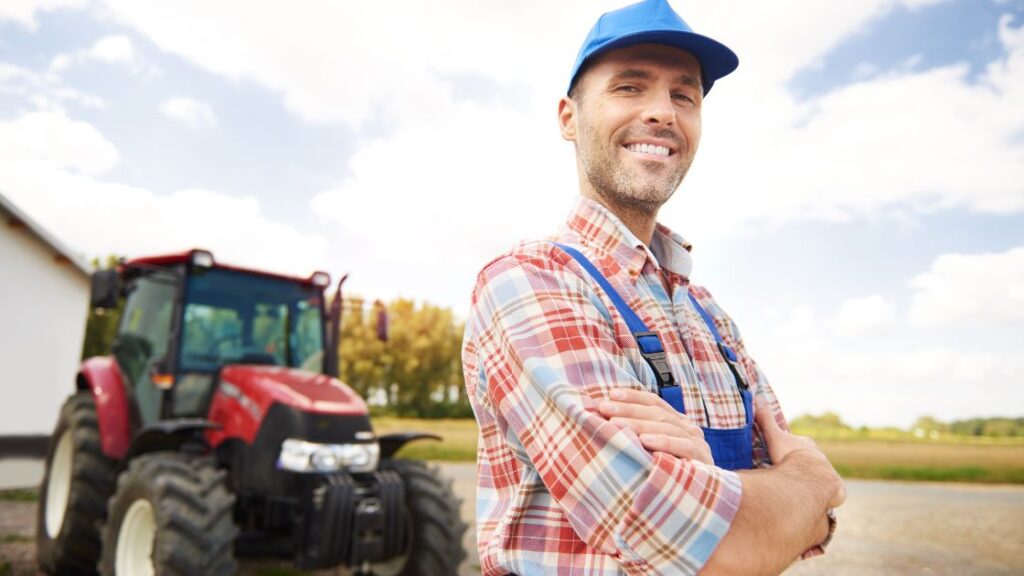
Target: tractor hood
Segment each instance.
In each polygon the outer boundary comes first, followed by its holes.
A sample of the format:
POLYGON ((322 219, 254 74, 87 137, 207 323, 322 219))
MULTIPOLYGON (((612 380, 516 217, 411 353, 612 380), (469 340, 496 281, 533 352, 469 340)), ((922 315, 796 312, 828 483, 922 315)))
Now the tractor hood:
POLYGON ((255 447, 261 461, 261 470, 273 470, 282 442, 290 437, 317 443, 375 442, 366 404, 360 396, 339 380, 322 374, 297 369, 269 366, 229 365, 222 368, 207 419, 217 425, 205 433, 210 446, 215 447, 230 439, 237 439, 255 447))
POLYGON ((304 412, 345 415, 368 415, 367 406, 361 397, 340 380, 325 375, 297 369, 268 366, 228 365, 222 369, 217 394, 233 399, 259 420, 274 403, 282 404, 304 412))

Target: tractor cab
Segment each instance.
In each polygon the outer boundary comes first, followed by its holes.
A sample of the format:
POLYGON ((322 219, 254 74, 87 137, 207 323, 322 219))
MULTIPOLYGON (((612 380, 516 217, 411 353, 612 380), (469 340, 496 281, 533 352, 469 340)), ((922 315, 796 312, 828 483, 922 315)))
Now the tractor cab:
POLYGON ((331 368, 325 344, 328 340, 323 291, 331 281, 325 272, 317 272, 305 279, 218 265, 209 252, 195 250, 182 254, 135 259, 94 280, 93 306, 109 305, 119 292, 126 297, 113 354, 134 400, 133 429, 166 419, 206 417, 220 371, 227 365, 255 365, 285 367, 320 374, 328 373, 331 368))

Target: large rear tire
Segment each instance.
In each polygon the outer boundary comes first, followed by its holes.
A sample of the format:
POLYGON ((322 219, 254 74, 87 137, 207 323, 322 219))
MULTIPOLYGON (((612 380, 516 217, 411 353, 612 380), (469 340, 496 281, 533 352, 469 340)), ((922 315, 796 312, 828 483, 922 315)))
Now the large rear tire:
POLYGON ((94 401, 90 391, 79 391, 65 401, 49 445, 37 516, 37 563, 44 573, 62 575, 95 574, 100 552, 99 524, 105 519, 106 503, 113 491, 117 463, 103 455, 101 447, 94 401))
POLYGON ((226 472, 217 469, 211 459, 166 452, 160 452, 137 457, 119 477, 116 492, 108 504, 109 517, 102 534, 103 547, 99 570, 106 576, 215 576, 234 574, 237 568, 233 553, 233 546, 237 531, 233 521, 234 496, 228 491, 225 482, 226 472))
POLYGON ((381 576, 457 576, 459 566, 467 557, 462 542, 467 526, 461 519, 460 512, 461 501, 455 497, 452 487, 452 481, 443 477, 436 466, 429 466, 423 462, 411 460, 383 460, 380 465, 381 470, 393 470, 399 473, 403 481, 411 534, 408 548, 403 555, 390 561, 372 566, 373 574, 381 576))

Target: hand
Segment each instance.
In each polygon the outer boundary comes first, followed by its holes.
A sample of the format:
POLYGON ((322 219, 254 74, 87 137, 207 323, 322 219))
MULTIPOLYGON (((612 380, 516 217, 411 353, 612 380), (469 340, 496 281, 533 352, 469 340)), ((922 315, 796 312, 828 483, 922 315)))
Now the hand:
POLYGON ((807 474, 826 490, 827 508, 836 508, 842 505, 846 497, 845 485, 831 464, 812 438, 801 436, 782 430, 775 418, 771 408, 763 399, 757 398, 755 404, 755 420, 763 435, 768 448, 770 459, 777 465, 781 465, 788 460, 799 461, 800 465, 808 469, 807 474))
POLYGON ((631 430, 638 435, 643 446, 650 451, 667 453, 676 457, 700 461, 709 464, 714 464, 710 448, 704 439, 703 432, 699 427, 692 423, 686 415, 680 413, 654 393, 632 389, 615 389, 610 392, 610 400, 599 402, 598 411, 612 423, 631 430))

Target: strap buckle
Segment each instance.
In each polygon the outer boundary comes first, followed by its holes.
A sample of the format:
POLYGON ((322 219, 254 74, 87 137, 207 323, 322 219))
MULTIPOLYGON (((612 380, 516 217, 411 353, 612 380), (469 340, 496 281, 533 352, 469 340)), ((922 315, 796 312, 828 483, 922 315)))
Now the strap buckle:
POLYGON ((634 332, 633 335, 637 342, 642 356, 655 373, 659 389, 674 386, 675 381, 668 362, 666 354, 657 333, 656 332, 634 332))
POLYGON ((737 384, 740 389, 745 390, 749 389, 748 385, 745 381, 741 374, 740 368, 738 364, 738 358, 734 351, 722 341, 718 341, 717 345, 722 356, 725 360, 736 381, 737 384))

